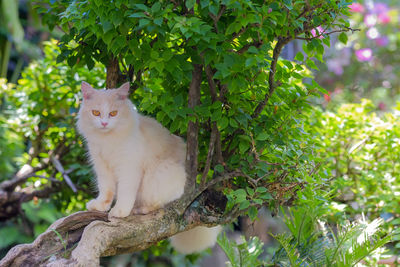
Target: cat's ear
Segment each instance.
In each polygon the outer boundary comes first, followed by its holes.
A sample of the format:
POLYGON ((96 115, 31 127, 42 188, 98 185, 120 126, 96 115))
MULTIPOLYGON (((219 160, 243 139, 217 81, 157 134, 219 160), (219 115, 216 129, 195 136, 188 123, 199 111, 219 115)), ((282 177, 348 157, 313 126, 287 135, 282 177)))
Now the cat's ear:
POLYGON ((85 100, 90 99, 93 94, 95 91, 95 90, 91 85, 86 82, 83 81, 81 85, 81 89, 83 96, 83 97, 85 100))
POLYGON ((130 83, 128 82, 126 82, 117 89, 118 90, 117 95, 118 95, 118 99, 123 100, 127 99, 128 95, 129 95, 130 83))

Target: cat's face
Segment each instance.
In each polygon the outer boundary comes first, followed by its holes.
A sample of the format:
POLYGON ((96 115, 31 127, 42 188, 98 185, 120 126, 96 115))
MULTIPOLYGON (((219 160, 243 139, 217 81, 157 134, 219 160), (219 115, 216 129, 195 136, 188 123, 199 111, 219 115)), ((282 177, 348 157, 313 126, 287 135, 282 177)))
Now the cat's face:
POLYGON ((83 96, 83 101, 79 113, 80 127, 88 127, 94 130, 105 133, 117 128, 125 123, 127 119, 131 119, 129 115, 130 110, 129 101, 127 98, 129 90, 129 83, 126 83, 117 89, 107 90, 96 90, 84 81, 81 88, 83 96))

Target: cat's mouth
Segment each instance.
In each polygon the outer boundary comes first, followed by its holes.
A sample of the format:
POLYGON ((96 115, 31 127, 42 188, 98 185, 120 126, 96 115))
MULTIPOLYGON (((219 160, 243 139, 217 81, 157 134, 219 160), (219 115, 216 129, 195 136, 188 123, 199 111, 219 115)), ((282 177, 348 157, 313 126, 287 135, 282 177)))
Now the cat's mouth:
POLYGON ((111 129, 108 127, 103 127, 99 128, 101 130, 99 131, 106 132, 107 132, 111 129))

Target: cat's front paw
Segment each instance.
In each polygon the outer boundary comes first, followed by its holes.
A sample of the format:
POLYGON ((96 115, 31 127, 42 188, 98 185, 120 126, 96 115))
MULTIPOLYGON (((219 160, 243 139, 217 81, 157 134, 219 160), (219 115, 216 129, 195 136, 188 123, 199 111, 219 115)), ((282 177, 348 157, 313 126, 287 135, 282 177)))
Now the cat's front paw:
POLYGON ((145 207, 141 206, 143 207, 137 207, 133 209, 133 214, 140 215, 144 215, 148 214, 153 211, 159 208, 157 207, 145 207))
POLYGON ((112 217, 126 217, 130 215, 130 209, 126 209, 122 207, 119 207, 115 206, 110 210, 109 214, 109 218, 112 217))
POLYGON ((86 206, 87 210, 92 211, 99 211, 104 212, 109 210, 110 209, 110 205, 111 203, 104 201, 102 201, 98 199, 93 199, 87 203, 86 206))

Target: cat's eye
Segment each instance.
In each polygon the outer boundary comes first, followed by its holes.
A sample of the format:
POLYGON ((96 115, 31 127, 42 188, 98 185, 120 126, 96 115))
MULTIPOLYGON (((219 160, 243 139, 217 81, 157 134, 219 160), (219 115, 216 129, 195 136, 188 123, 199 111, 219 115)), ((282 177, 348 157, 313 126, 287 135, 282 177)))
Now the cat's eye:
POLYGON ((92 110, 92 114, 95 116, 100 116, 100 111, 96 110, 92 110))
POLYGON ((115 111, 112 111, 108 114, 112 117, 113 117, 117 115, 118 111, 114 110, 115 111))

